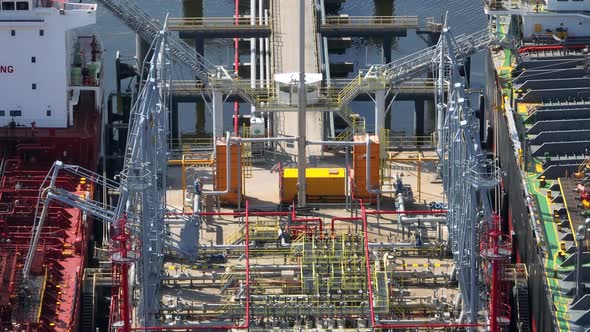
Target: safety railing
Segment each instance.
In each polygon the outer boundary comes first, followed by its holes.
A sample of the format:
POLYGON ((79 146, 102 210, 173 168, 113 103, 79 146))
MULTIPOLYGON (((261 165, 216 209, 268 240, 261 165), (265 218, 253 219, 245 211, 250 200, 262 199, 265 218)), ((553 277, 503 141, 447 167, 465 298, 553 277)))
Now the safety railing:
POLYGON ((350 141, 352 138, 354 134, 354 130, 352 126, 349 126, 344 129, 344 130, 334 137, 334 140, 337 141, 350 141))
MULTIPOLYGON (((243 146, 242 151, 242 176, 245 178, 252 178, 252 143, 248 142, 244 142, 242 146, 243 146)), ((241 131, 241 138, 250 138, 250 127, 243 124, 241 131)))
MULTIPOLYGON (((254 18, 254 24, 252 25, 249 17, 241 17, 236 20, 235 18, 231 17, 176 17, 174 18, 168 18, 167 22, 167 26, 170 31, 197 30, 207 29, 228 30, 253 29, 270 30, 270 25, 266 25, 263 18, 254 18)), ((269 17, 269 23, 272 24, 272 22, 269 17)))
POLYGON ((514 9, 537 10, 541 10, 541 5, 535 0, 486 0, 484 6, 485 9, 489 11, 494 11, 511 9, 516 10, 514 9))
POLYGON ((244 236, 243 231, 243 229, 241 229, 229 234, 225 241, 225 244, 233 245, 238 244, 241 242, 242 242, 244 236))
POLYGON ((425 148, 429 147, 434 148, 436 145, 436 140, 434 136, 435 135, 415 136, 394 135, 390 137, 384 141, 388 143, 386 149, 393 148, 391 149, 408 148, 413 148, 420 147, 425 148))
POLYGON ((363 78, 361 73, 355 78, 352 80, 344 87, 338 92, 336 103, 340 106, 348 104, 358 94, 360 86, 361 86, 363 78))
POLYGON ((189 155, 197 153, 202 152, 198 157, 198 159, 208 159, 211 157, 205 152, 213 150, 213 142, 212 138, 206 138, 170 138, 168 141, 169 151, 172 157, 176 156, 179 157, 182 155, 189 155))
POLYGON ((332 25, 345 26, 349 25, 362 26, 381 26, 405 28, 410 29, 414 29, 419 27, 419 20, 418 16, 327 16, 324 25, 332 25))
MULTIPOLYGON (((371 68, 369 72, 374 72, 379 76, 385 76, 390 84, 394 84, 402 82, 419 75, 431 68, 432 62, 437 53, 437 45, 433 46, 406 56, 385 65, 376 65, 371 68)), ((455 52, 460 57, 466 57, 486 48, 492 44, 497 43, 496 37, 486 29, 484 29, 468 35, 463 34, 455 37, 455 52)))

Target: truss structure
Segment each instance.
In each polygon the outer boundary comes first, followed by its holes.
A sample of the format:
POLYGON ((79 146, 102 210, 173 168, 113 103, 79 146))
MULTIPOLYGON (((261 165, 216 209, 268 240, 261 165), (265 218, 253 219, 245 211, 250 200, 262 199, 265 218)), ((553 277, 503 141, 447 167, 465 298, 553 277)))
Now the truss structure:
POLYGON ((448 202, 449 248, 452 252, 455 260, 463 304, 463 317, 467 317, 470 323, 477 323, 480 298, 478 280, 478 273, 480 266, 478 258, 479 237, 478 230, 482 224, 492 222, 492 209, 490 190, 498 185, 498 172, 492 164, 487 162, 479 138, 479 126, 474 110, 470 107, 466 87, 466 79, 459 74, 466 57, 461 51, 449 28, 445 27, 436 48, 436 54, 433 59, 434 73, 438 76, 435 82, 437 111, 439 115, 437 132, 439 132, 438 152, 441 163, 441 172, 444 189, 448 202))

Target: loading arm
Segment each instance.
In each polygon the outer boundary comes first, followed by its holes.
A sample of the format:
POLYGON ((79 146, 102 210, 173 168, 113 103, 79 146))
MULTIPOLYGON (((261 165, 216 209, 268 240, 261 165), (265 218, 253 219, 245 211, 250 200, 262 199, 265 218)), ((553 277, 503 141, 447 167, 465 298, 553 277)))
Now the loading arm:
MULTIPOLYGON (((115 206, 107 205, 101 202, 77 195, 65 189, 56 186, 56 181, 61 171, 66 171, 71 174, 84 178, 89 182, 99 185, 106 186, 108 190, 119 192, 121 196, 125 195, 125 190, 116 182, 78 166, 64 164, 60 161, 56 161, 50 170, 40 188, 32 233, 31 241, 22 272, 23 277, 22 282, 23 287, 28 288, 30 275, 30 271, 36 250, 41 236, 43 227, 49 211, 49 205, 54 201, 59 202, 63 204, 80 210, 96 218, 113 225, 125 213, 127 213, 129 222, 127 226, 132 233, 137 234, 139 231, 139 216, 127 212, 127 207, 122 204, 115 206)), ((168 236, 165 242, 166 249, 186 256, 187 252, 181 249, 180 240, 168 236)), ((183 216, 179 217, 186 223, 193 221, 183 216)), ((120 199, 120 203, 127 200, 120 199)))

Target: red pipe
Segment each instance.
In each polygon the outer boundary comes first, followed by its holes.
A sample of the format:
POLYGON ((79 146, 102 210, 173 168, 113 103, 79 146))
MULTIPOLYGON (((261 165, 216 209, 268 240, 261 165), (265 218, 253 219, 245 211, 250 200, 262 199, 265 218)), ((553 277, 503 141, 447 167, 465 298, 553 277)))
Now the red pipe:
MULTIPOLYGON (((130 321, 131 323, 130 314, 129 298, 128 277, 128 271, 129 265, 125 262, 123 262, 121 267, 122 271, 121 282, 123 301, 123 307, 121 308, 123 319, 123 332, 130 332, 130 321)), ((128 236, 126 232, 126 227, 125 227, 127 216, 124 214, 120 221, 120 238, 122 260, 124 261, 127 256, 127 244, 128 236)))
MULTIPOLYGON (((200 212, 199 215, 204 216, 228 216, 241 217, 245 216, 245 212, 200 212)), ((286 216, 290 215, 290 212, 268 211, 255 211, 253 212, 249 212, 249 216, 286 216)), ((166 216, 175 216, 182 215, 180 216, 188 215, 192 215, 195 213, 189 212, 169 212, 166 216)))
POLYGON ((245 329, 245 327, 241 327, 228 325, 224 326, 214 326, 192 325, 185 326, 172 326, 168 327, 164 326, 159 326, 137 327, 131 328, 132 331, 156 331, 179 330, 184 330, 188 331, 195 330, 220 330, 241 329, 245 329))
POLYGON ((246 270, 246 308, 245 321, 243 325, 239 326, 228 325, 208 326, 199 325, 177 326, 170 327, 162 326, 136 327, 130 330, 151 331, 181 330, 193 331, 194 330, 219 330, 242 329, 249 329, 250 305, 250 300, 249 296, 250 292, 250 287, 249 244, 249 201, 246 199, 245 208, 245 238, 246 246, 245 250, 246 270))
POLYGON ((304 223, 317 222, 319 226, 319 230, 321 235, 323 232, 323 222, 321 218, 302 218, 300 219, 292 219, 293 222, 300 222, 304 223))
POLYGON ((364 212, 368 215, 389 215, 410 214, 408 215, 421 214, 429 215, 438 214, 446 214, 448 210, 372 210, 374 211, 370 211, 364 212))
MULTIPOLYGON (((239 136, 239 125, 238 121, 239 113, 239 102, 235 100, 234 105, 234 135, 239 136)), ((237 76, 239 67, 239 49, 238 40, 237 36, 234 40, 234 69, 237 76)), ((239 23, 239 0, 235 0, 235 25, 237 26, 239 23)))
POLYGON ((421 324, 379 324, 372 326, 375 328, 398 329, 421 328, 457 328, 474 327, 478 327, 485 326, 482 324, 460 323, 443 324, 445 323, 425 323, 421 324))
POLYGON ((541 46, 527 46, 519 48, 517 52, 522 53, 533 51, 547 51, 551 50, 570 49, 581 49, 587 47, 584 45, 567 45, 569 46, 561 45, 545 45, 541 46))
POLYGON ((368 231, 366 210, 363 204, 362 198, 360 199, 361 211, 361 216, 363 223, 363 227, 365 247, 365 255, 367 275, 369 295, 369 305, 371 317, 371 324, 374 328, 376 324, 373 300, 372 282, 370 265, 369 248, 368 244, 369 242, 368 235, 368 231))

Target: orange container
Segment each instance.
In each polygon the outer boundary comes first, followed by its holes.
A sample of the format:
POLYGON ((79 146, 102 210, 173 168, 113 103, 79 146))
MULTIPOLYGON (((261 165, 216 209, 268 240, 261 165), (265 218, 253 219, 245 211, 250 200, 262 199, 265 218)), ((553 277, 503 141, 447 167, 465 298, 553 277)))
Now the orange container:
MULTIPOLYGON (((355 145, 353 148, 353 168, 351 173, 351 177, 354 181, 354 184, 351 183, 351 188, 354 188, 355 192, 355 197, 373 203, 376 199, 376 195, 369 193, 366 189, 366 160, 367 156, 366 151, 366 145, 355 145)), ((369 166, 371 170, 370 179, 370 183, 373 188, 380 183, 379 178, 379 158, 380 150, 379 143, 375 136, 372 136, 370 146, 370 155, 369 166)), ((365 141, 366 137, 364 136, 355 136, 354 139, 357 142, 365 141)))
MULTIPOLYGON (((239 154, 237 142, 230 145, 230 166, 231 170, 230 175, 230 188, 229 193, 220 196, 220 203, 226 205, 237 206, 238 202, 238 188, 241 187, 241 157, 239 154)), ((214 184, 215 190, 219 190, 223 191, 227 189, 226 176, 227 178, 227 168, 226 153, 227 145, 224 139, 217 140, 216 153, 216 165, 215 182, 214 184)))

